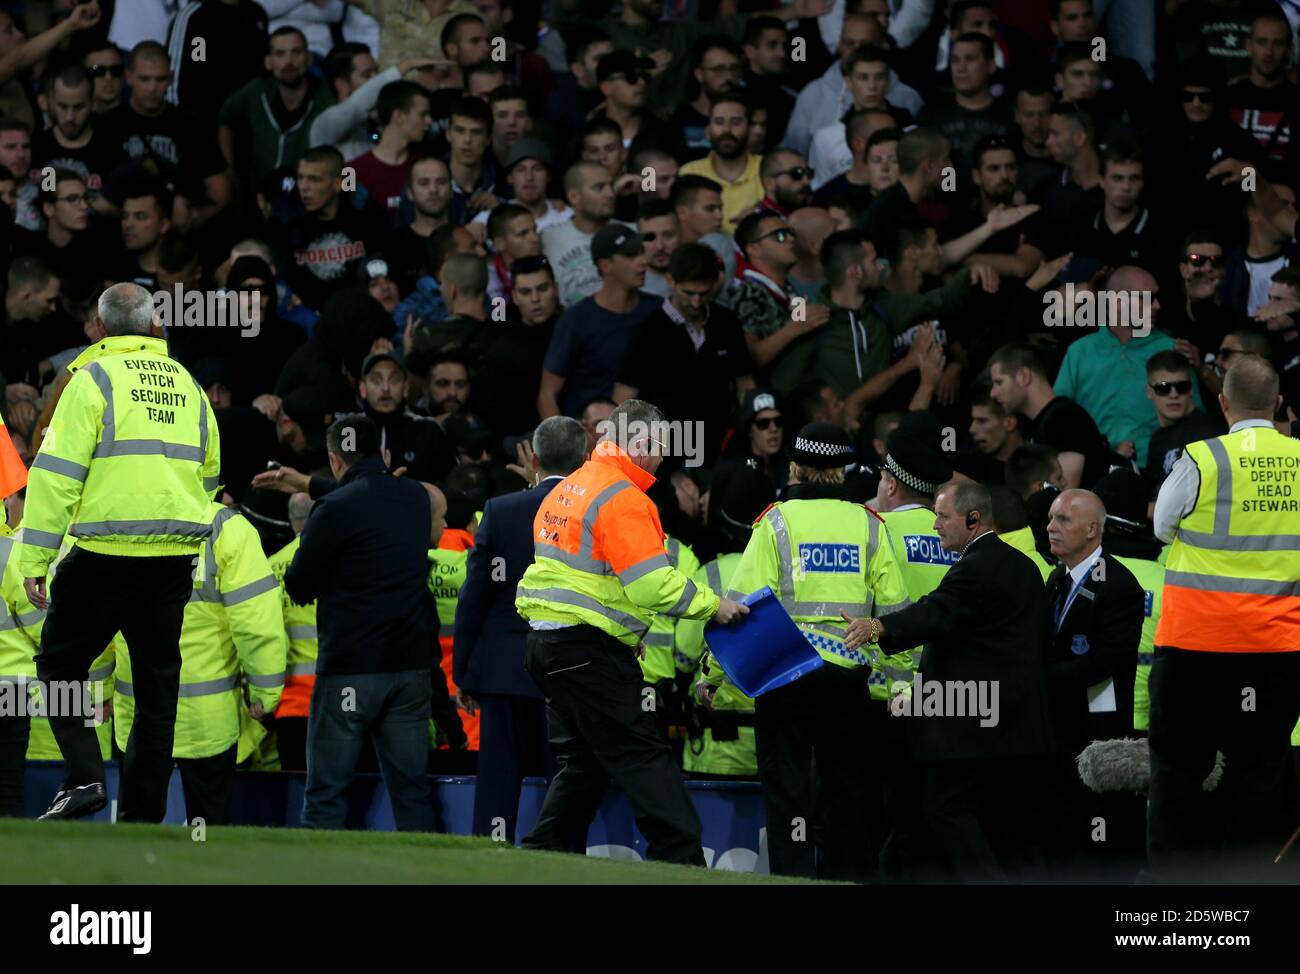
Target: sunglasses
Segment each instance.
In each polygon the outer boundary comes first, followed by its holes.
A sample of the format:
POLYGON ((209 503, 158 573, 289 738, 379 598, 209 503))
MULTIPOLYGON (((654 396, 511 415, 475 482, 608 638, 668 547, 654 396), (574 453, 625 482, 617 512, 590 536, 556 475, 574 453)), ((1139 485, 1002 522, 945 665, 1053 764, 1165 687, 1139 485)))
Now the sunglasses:
POLYGON ((764 240, 770 237, 774 237, 778 243, 783 243, 787 241, 796 239, 796 235, 793 230, 787 227, 783 227, 769 232, 758 237, 756 242, 764 240))
POLYGON ((1212 268, 1216 268, 1221 267, 1225 261, 1224 255, 1218 255, 1196 254, 1188 254, 1185 259, 1191 266, 1199 268, 1207 265, 1212 268))
POLYGON ((1184 104, 1190 104, 1194 102, 1200 102, 1204 104, 1211 104, 1214 100, 1212 92, 1188 91, 1184 90, 1182 93, 1182 100, 1184 104))
POLYGON ((778 177, 787 175, 798 182, 806 178, 811 180, 815 176, 815 172, 812 168, 801 166, 797 166, 785 171, 779 172, 774 175, 778 177))
POLYGON ((781 429, 783 426, 781 417, 765 417, 767 418, 755 419, 752 426, 760 430, 765 431, 771 428, 781 429))
POLYGON ((655 242, 661 234, 651 231, 653 232, 644 233, 640 234, 641 238, 644 243, 648 243, 655 242))
POLYGON ((1164 381, 1151 384, 1150 388, 1154 391, 1157 396, 1165 397, 1173 394, 1184 395, 1190 393, 1193 383, 1189 380, 1179 380, 1177 381, 1164 381))
POLYGON ((115 78, 121 78, 124 74, 124 66, 120 64, 114 65, 93 65, 86 69, 91 78, 100 78, 106 76, 111 76, 115 78))

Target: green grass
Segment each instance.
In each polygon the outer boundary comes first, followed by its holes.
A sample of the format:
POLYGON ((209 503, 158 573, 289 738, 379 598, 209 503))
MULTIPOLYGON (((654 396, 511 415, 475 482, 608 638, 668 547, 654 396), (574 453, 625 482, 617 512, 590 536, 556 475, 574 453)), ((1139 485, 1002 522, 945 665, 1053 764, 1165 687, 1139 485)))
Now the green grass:
POLYGON ((195 841, 186 827, 66 822, 4 821, 0 823, 0 884, 250 884, 397 884, 476 883, 499 884, 644 884, 791 883, 787 879, 653 863, 639 863, 516 849, 486 839, 452 835, 368 832, 335 832, 247 827, 209 827, 205 841, 195 841))

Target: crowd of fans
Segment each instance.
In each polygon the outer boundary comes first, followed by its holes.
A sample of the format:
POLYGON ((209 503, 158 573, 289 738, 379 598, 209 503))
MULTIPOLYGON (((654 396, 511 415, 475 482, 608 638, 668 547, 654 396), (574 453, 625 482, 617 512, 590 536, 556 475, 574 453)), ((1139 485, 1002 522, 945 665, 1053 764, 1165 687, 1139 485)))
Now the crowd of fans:
POLYGON ((851 496, 872 500, 883 442, 908 411, 926 414, 905 428, 947 454, 959 474, 1021 494, 1047 560, 1046 510, 1056 488, 1093 485, 1116 465, 1133 468, 1135 530, 1184 444, 1225 430, 1216 404, 1223 371, 1235 355, 1265 355, 1283 377, 1285 432, 1300 405, 1300 268, 1289 267, 1296 249, 1296 7, 1236 0, 1168 0, 1154 5, 1078 0, 646 0, 554 0, 538 5, 497 0, 95 0, 53 4, 55 15, 0 13, 0 243, 4 248, 4 419, 25 460, 37 451, 70 362, 96 335, 94 305, 106 283, 128 281, 177 296, 163 322, 171 349, 206 389, 220 422, 224 495, 257 525, 268 553, 292 539, 288 499, 327 471, 324 434, 332 416, 361 409, 379 424, 390 468, 446 488, 450 527, 469 530, 487 497, 525 486, 528 434, 548 415, 579 417, 592 439, 617 402, 637 396, 701 431, 699 449, 665 467, 652 491, 666 531, 708 562, 722 547, 721 483, 748 466, 783 487, 793 431, 813 419, 842 424, 858 444, 851 496), (225 298, 192 306, 178 300, 188 290, 225 298))

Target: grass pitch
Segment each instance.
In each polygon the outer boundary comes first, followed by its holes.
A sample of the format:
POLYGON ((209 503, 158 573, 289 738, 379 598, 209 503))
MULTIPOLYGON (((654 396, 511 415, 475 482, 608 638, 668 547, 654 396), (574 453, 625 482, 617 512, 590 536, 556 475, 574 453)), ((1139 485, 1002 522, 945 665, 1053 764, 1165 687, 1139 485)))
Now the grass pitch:
POLYGON ((787 884, 798 880, 646 862, 631 862, 516 849, 487 839, 439 834, 321 831, 248 827, 211 827, 202 841, 196 841, 190 828, 179 826, 0 820, 0 884, 641 884, 787 884))

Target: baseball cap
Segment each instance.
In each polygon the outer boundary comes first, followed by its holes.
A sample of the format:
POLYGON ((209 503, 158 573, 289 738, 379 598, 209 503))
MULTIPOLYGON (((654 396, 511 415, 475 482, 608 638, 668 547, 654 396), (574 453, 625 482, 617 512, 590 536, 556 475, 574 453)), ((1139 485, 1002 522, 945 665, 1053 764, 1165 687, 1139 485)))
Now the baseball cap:
POLYGON ((625 256, 637 256, 643 252, 643 244, 639 234, 626 225, 614 223, 610 223, 597 232, 592 239, 591 250, 593 262, 609 258, 617 254, 625 256))
POLYGON ((357 282, 363 286, 371 281, 384 277, 392 277, 389 265, 384 257, 377 255, 367 258, 359 263, 356 270, 357 282))
POLYGON ((394 352, 388 351, 378 351, 370 354, 364 359, 360 375, 363 379, 375 365, 382 361, 388 361, 394 363, 404 374, 406 370, 404 365, 394 352))
POLYGON ((615 50, 603 56, 598 62, 596 72, 598 84, 617 74, 622 74, 626 76, 641 72, 647 72, 654 67, 654 61, 646 57, 641 57, 630 51, 624 50, 615 50))
POLYGON ((521 138, 512 144, 508 149, 504 163, 504 167, 507 174, 517 164, 526 159, 536 159, 549 168, 552 164, 552 157, 549 147, 541 140, 529 138, 521 138))

